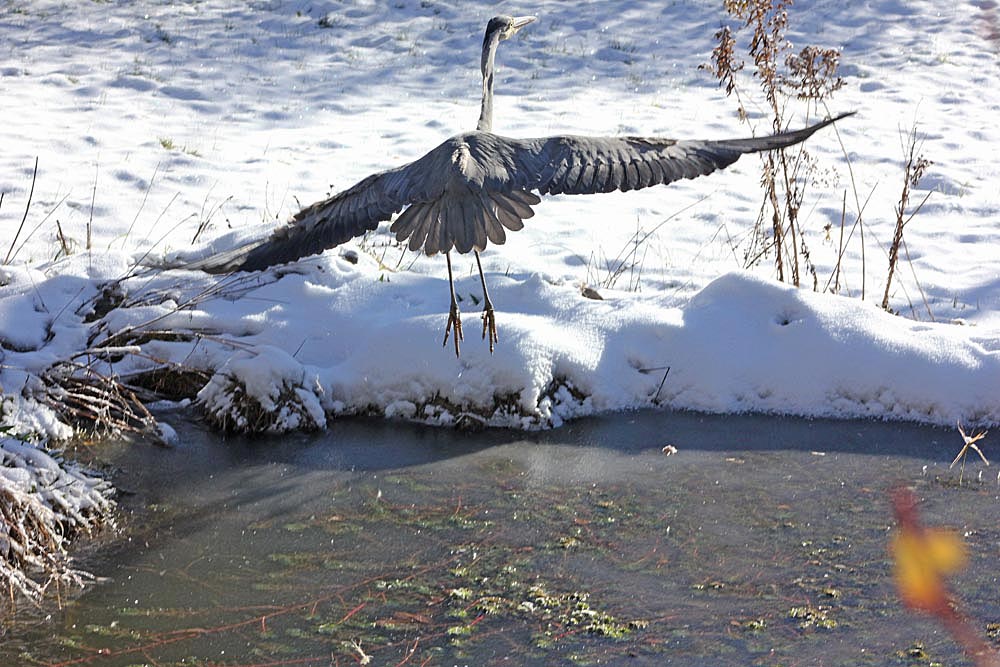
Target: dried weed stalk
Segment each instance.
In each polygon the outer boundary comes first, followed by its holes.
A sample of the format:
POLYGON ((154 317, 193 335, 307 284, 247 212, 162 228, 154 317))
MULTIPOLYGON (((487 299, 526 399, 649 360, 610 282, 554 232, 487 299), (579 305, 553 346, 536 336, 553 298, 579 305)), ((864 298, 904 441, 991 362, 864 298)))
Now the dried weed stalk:
MULTIPOLYGON (((745 29, 751 31, 747 52, 753 62, 753 75, 758 80, 773 131, 778 133, 788 127, 787 104, 790 99, 799 99, 817 107, 844 84, 838 73, 840 51, 808 46, 794 53, 786 34, 792 0, 724 0, 726 13, 743 24, 735 30, 725 25, 715 35, 717 43, 710 64, 701 66, 713 74, 729 95, 735 95, 741 120, 748 121, 747 100, 738 75, 747 65, 737 54, 736 32, 745 29)), ((800 286, 805 272, 812 276, 813 289, 818 289, 818 280, 801 227, 800 214, 807 185, 816 170, 816 165, 802 146, 763 153, 761 183, 764 190, 764 197, 750 245, 744 252, 744 266, 752 265, 773 251, 777 278, 800 286)))
POLYGON ((918 143, 915 125, 907 135, 907 159, 904 169, 904 176, 903 185, 899 200, 895 208, 896 218, 893 240, 889 249, 889 257, 888 272, 881 307, 885 310, 890 310, 889 305, 890 289, 898 261, 900 247, 906 250, 903 233, 906 226, 921 209, 926 202, 930 195, 929 191, 911 213, 907 211, 912 190, 917 188, 926 171, 933 163, 918 152, 918 143))

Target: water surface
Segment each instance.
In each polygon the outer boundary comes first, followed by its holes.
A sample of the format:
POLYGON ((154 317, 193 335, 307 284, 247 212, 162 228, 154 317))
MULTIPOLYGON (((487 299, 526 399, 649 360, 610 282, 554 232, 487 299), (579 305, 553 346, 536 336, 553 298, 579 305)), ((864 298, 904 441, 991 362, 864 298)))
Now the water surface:
POLYGON ((970 550, 970 566, 953 582, 962 604, 984 636, 1000 619, 996 564, 1000 549, 1000 492, 996 471, 969 459, 963 478, 948 466, 962 442, 957 432, 909 425, 659 412, 637 412, 578 421, 551 432, 463 432, 381 421, 343 420, 323 433, 260 439, 220 438, 179 415, 169 415, 181 437, 172 449, 143 443, 108 446, 98 453, 124 490, 123 539, 94 545, 82 555, 82 566, 105 579, 43 621, 25 617, 9 629, 0 648, 1 665, 324 665, 435 665, 536 664, 803 665, 970 664, 935 623, 902 610, 895 594, 886 547, 892 523, 886 490, 899 481, 915 487, 926 522, 960 529, 970 550))

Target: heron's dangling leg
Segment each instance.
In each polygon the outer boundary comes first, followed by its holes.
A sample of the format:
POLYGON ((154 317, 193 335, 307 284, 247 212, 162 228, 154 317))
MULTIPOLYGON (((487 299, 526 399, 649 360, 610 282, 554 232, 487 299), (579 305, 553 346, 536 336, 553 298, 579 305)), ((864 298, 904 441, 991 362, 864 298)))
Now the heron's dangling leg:
POLYGON ((460 357, 460 343, 463 339, 462 324, 454 287, 452 269, 450 258, 450 253, 445 252, 448 270, 451 299, 449 317, 447 322, 443 345, 446 345, 451 330, 454 329, 454 342, 456 357, 460 357))
POLYGON ((483 338, 486 339, 489 334, 489 346, 491 354, 494 352, 494 346, 498 341, 493 304, 490 299, 481 265, 480 256, 478 251, 474 251, 482 284, 484 300, 485 305, 482 316, 483 322, 483 338))

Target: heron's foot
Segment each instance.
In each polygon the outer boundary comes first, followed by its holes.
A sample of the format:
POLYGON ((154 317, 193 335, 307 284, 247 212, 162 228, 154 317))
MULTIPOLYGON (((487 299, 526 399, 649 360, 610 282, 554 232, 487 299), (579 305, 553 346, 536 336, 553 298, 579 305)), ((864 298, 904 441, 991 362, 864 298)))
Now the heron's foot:
POLYGON ((444 336, 443 346, 447 344, 450 332, 454 329, 454 338, 453 336, 456 357, 460 357, 460 342, 464 339, 463 334, 460 312, 456 302, 452 302, 444 336))
POLYGON ((483 326, 482 336, 485 341, 488 335, 489 343, 489 347, 491 354, 494 352, 495 345, 498 341, 494 310, 492 305, 487 305, 482 314, 483 326))

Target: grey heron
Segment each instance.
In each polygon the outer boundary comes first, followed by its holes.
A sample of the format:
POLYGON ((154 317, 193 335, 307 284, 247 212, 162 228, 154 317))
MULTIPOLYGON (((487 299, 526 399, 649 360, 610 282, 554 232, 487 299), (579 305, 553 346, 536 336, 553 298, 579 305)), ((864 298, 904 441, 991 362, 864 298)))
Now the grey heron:
POLYGON ((492 133, 494 66, 498 45, 535 20, 535 16, 496 16, 487 23, 481 54, 482 89, 481 114, 475 131, 455 135, 413 162, 368 176, 349 188, 306 207, 265 239, 224 252, 197 267, 211 272, 254 271, 317 254, 371 231, 398 213, 390 228, 398 242, 406 241, 410 250, 430 254, 443 253, 447 262, 451 303, 444 336, 445 346, 452 331, 456 355, 460 355, 460 341, 464 339, 449 251, 474 252, 483 288, 483 338, 488 339, 491 354, 498 341, 494 308, 488 292, 479 254, 491 243, 504 244, 507 231, 518 231, 534 213, 532 208, 545 194, 586 194, 633 190, 705 175, 734 163, 742 154, 783 148, 805 140, 817 130, 849 114, 844 114, 799 130, 764 137, 714 141, 669 139, 656 137, 592 137, 565 135, 519 140, 492 133))

